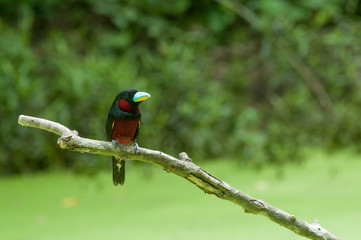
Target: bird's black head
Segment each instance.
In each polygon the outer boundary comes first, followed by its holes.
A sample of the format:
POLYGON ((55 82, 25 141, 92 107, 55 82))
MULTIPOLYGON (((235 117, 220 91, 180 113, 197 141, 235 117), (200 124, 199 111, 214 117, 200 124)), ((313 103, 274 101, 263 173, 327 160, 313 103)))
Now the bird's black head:
POLYGON ((151 95, 145 92, 139 92, 138 90, 134 89, 126 89, 118 94, 116 98, 116 102, 117 102, 120 109, 129 112, 134 112, 139 111, 138 108, 139 104, 143 101, 151 97, 151 95))
POLYGON ((119 100, 123 99, 125 100, 130 104, 134 106, 137 106, 141 103, 139 102, 135 102, 133 101, 134 95, 139 91, 135 89, 127 89, 119 93, 117 99, 119 100))

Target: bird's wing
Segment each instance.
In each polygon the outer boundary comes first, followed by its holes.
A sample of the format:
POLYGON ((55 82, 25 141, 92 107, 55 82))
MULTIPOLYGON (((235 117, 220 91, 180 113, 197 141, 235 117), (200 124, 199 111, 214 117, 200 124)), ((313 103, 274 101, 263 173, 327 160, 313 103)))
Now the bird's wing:
POLYGON ((132 140, 134 143, 134 141, 137 137, 138 136, 141 123, 141 122, 140 118, 135 132, 134 136, 132 140))
POLYGON ((106 132, 107 140, 109 141, 111 140, 113 125, 114 127, 114 120, 113 116, 109 113, 106 121, 106 132))

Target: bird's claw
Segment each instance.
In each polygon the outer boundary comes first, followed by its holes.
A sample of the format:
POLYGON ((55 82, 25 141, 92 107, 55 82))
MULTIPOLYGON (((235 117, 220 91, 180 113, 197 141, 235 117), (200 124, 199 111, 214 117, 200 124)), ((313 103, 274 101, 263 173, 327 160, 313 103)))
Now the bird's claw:
POLYGON ((139 152, 139 145, 135 142, 134 141, 135 153, 138 154, 139 152))
MULTIPOLYGON (((135 141, 134 143, 135 153, 138 154, 139 152, 139 146, 135 141)), ((119 143, 114 139, 111 141, 114 147, 115 147, 120 144, 122 143, 119 143)))

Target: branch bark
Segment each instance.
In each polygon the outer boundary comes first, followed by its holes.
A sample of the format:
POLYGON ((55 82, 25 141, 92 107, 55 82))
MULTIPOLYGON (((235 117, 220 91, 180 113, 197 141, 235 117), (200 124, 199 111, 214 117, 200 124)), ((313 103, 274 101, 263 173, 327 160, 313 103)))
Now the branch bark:
POLYGON ((251 213, 264 216, 286 228, 300 235, 310 239, 331 240, 341 240, 319 225, 316 219, 312 224, 310 224, 292 215, 273 206, 262 200, 256 199, 232 187, 225 182, 213 176, 198 166, 193 163, 186 153, 181 153, 178 159, 162 152, 139 147, 139 152, 135 154, 135 148, 132 146, 125 146, 117 145, 115 148, 111 142, 101 141, 79 137, 77 131, 72 131, 66 127, 58 123, 43 119, 22 115, 20 115, 18 121, 19 125, 38 128, 49 131, 61 136, 58 140, 60 148, 85 153, 114 156, 126 160, 136 160, 153 163, 161 166, 167 172, 173 173, 186 179, 195 185, 206 193, 215 195, 219 198, 233 202, 242 207, 246 213, 251 213))

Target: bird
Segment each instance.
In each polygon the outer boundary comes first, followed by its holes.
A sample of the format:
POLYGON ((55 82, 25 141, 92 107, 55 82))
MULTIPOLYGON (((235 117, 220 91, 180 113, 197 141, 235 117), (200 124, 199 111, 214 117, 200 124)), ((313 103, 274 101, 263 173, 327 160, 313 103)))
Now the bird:
MULTIPOLYGON (((138 145, 135 141, 138 135, 141 122, 141 114, 139 110, 139 104, 152 96, 148 93, 139 91, 135 89, 131 88, 120 92, 115 98, 109 110, 106 122, 106 130, 107 140, 112 142, 114 145, 121 144, 125 145, 129 145, 133 144, 137 154, 138 150, 138 145)), ((113 174, 113 183, 116 187, 118 184, 123 185, 125 180, 125 161, 120 159, 113 156, 112 158, 113 174)))

